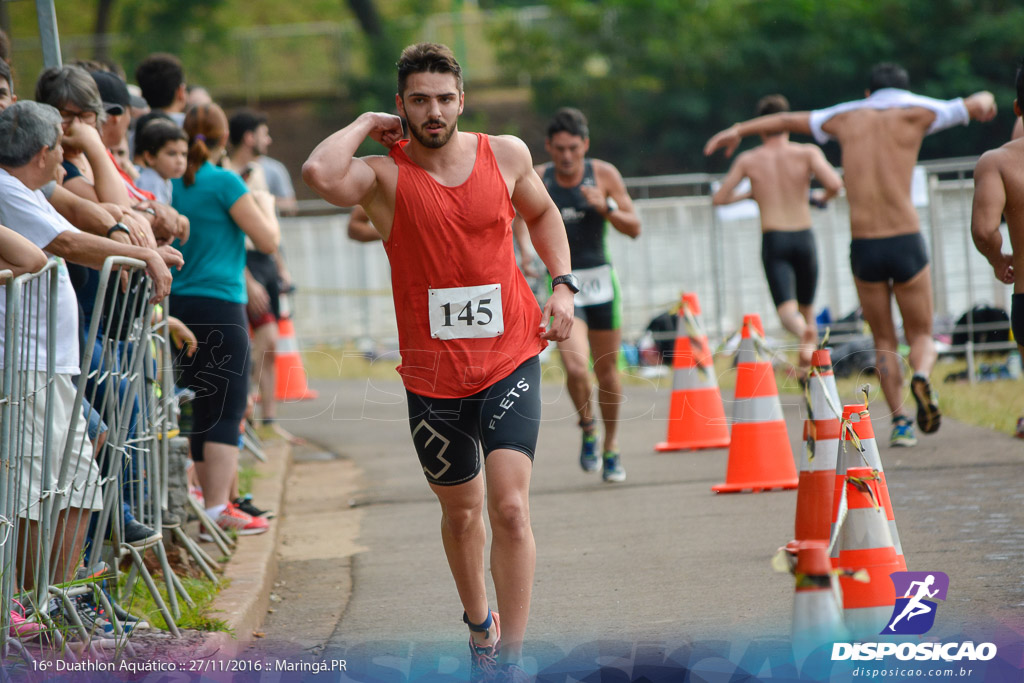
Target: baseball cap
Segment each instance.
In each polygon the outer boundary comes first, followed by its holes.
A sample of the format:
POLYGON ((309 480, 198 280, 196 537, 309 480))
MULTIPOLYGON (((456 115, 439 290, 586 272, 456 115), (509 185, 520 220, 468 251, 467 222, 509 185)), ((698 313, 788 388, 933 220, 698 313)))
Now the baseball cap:
POLYGON ((101 71, 89 72, 97 86, 105 111, 111 115, 121 115, 127 111, 131 101, 130 95, 126 83, 113 73, 101 71))

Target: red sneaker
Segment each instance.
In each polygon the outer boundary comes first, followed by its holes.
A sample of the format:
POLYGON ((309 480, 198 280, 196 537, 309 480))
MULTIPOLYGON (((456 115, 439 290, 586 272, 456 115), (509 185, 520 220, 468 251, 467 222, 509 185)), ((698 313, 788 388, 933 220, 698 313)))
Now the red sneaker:
MULTIPOLYGON (((241 536, 261 534, 268 530, 269 524, 266 519, 252 516, 240 510, 229 502, 224 509, 217 517, 215 521, 220 528, 225 531, 234 530, 236 534, 241 536)), ((199 536, 201 540, 212 540, 212 537, 201 527, 199 536)))

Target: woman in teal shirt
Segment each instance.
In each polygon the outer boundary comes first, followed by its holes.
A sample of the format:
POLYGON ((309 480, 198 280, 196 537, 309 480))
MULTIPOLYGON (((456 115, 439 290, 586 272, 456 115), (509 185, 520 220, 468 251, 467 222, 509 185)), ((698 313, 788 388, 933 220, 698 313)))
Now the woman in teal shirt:
POLYGON ((228 121, 220 106, 213 104, 192 108, 185 117, 184 128, 189 137, 188 166, 184 177, 173 181, 172 206, 191 221, 191 237, 185 244, 176 244, 187 262, 173 282, 170 300, 171 311, 195 333, 199 341, 198 351, 191 359, 181 355, 175 360, 182 374, 182 383, 197 392, 193 405, 193 424, 189 434, 192 456, 203 492, 206 510, 222 529, 234 529, 241 535, 266 532, 267 522, 237 509, 230 501, 230 490, 237 474, 238 436, 247 403, 250 364, 248 326, 245 311, 247 297, 244 277, 246 236, 260 252, 274 253, 279 243, 279 228, 270 194, 249 192, 239 175, 213 164, 221 156, 228 137, 228 121))

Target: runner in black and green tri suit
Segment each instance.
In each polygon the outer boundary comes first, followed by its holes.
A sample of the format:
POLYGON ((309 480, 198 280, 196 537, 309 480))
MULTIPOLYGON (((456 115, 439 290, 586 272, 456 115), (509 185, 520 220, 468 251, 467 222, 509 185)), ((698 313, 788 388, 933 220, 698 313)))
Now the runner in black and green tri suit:
POLYGON ((601 471, 605 482, 621 482, 626 475, 621 463, 617 441, 617 424, 622 393, 617 360, 621 344, 619 284, 607 254, 605 236, 608 225, 633 238, 639 237, 641 226, 619 171, 610 163, 586 157, 590 142, 586 118, 578 109, 564 108, 557 112, 548 128, 545 148, 553 160, 536 168, 562 216, 569 240, 573 273, 579 278, 581 291, 575 297, 575 319, 570 339, 557 344, 567 375, 567 386, 580 418, 580 426, 583 432, 579 465, 587 472, 601 471), (603 458, 598 456, 589 363, 592 356, 598 387, 598 402, 604 424, 603 458))

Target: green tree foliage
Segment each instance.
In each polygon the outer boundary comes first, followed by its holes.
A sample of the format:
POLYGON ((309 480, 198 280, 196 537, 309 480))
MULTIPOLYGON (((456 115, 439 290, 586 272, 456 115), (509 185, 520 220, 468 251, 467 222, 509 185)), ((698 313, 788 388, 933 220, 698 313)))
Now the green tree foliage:
MULTIPOLYGON (((757 99, 771 91, 786 94, 795 109, 812 109, 862 97, 871 65, 881 61, 898 61, 909 70, 914 91, 944 99, 984 89, 994 91, 1002 111, 995 123, 947 132, 926 141, 923 157, 972 155, 1006 141, 1012 124, 1013 77, 1021 47, 1014 27, 1024 26, 1024 8, 1007 0, 669 0, 555 0, 547 20, 527 26, 512 23, 495 36, 509 76, 532 84, 535 110, 545 116, 561 105, 579 106, 590 117, 594 154, 615 161, 626 175, 723 169, 728 162, 720 157, 705 161, 700 152, 705 140, 719 129, 750 116, 757 99)), ((826 149, 835 160, 836 149, 826 149)))
MULTIPOLYGON (((135 0, 119 3, 116 29, 126 33, 146 36, 147 40, 130 42, 127 53, 118 55, 126 64, 136 64, 149 53, 156 52, 180 53, 186 33, 190 31, 198 32, 201 38, 197 44, 200 50, 214 46, 224 40, 228 27, 225 17, 217 12, 226 0, 176 0, 170 3, 163 0, 135 0)), ((196 55, 199 60, 203 55, 196 55)))

